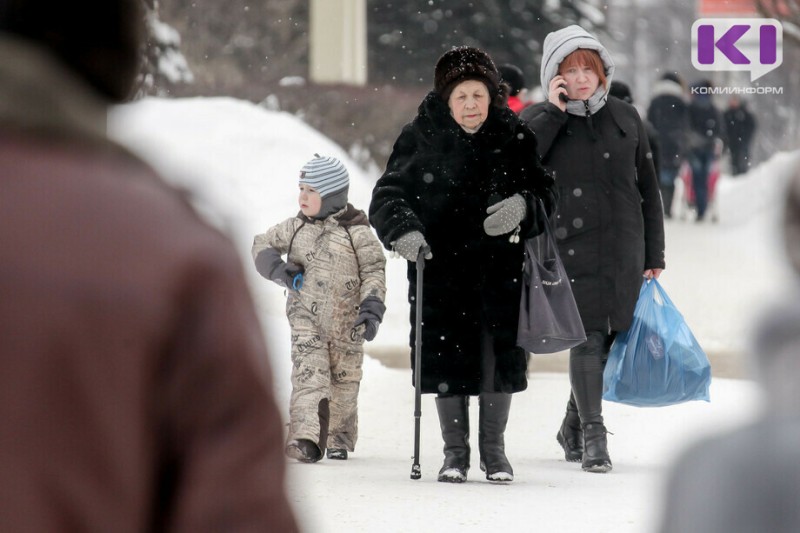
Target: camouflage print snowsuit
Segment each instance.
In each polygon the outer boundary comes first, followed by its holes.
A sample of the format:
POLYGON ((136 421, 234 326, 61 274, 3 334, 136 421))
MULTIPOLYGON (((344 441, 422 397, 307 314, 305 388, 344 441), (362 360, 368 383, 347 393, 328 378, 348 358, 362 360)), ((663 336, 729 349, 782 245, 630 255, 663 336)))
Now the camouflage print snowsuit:
POLYGON ((288 440, 307 439, 316 442, 326 433, 324 409, 329 407, 330 417, 327 447, 353 451, 357 440, 357 398, 362 373, 363 351, 363 327, 353 328, 361 302, 370 295, 385 300, 385 259, 381 245, 370 228, 365 214, 348 204, 346 208, 323 220, 314 220, 301 215, 288 219, 255 237, 252 251, 254 259, 263 250, 271 247, 288 256, 287 261, 304 266, 304 283, 299 291, 288 290, 286 310, 291 329, 292 391, 290 402, 290 427, 288 440))

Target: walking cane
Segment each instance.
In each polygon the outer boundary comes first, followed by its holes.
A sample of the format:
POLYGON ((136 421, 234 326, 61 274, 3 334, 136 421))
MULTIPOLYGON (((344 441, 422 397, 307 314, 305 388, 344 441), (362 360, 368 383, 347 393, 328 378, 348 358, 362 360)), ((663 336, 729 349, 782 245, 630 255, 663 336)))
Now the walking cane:
POLYGON ((414 413, 415 421, 414 454, 410 478, 415 479, 421 479, 421 470, 419 462, 420 436, 421 406, 421 364, 422 328, 422 306, 423 284, 423 273, 425 265, 425 255, 429 253, 430 247, 422 247, 419 252, 416 265, 417 273, 416 284, 416 293, 415 342, 414 384, 415 388, 415 404, 414 413))

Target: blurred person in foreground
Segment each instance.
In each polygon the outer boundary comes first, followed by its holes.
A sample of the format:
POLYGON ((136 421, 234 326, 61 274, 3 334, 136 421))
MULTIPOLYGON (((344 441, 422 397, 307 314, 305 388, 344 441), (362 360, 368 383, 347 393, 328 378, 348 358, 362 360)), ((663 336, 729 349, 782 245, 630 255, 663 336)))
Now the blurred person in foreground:
POLYGON ((608 94, 615 67, 609 52, 596 38, 576 24, 547 34, 544 42, 540 84, 546 91, 546 100, 524 110, 521 115, 535 133, 544 167, 554 172, 559 200, 555 228, 559 251, 569 278, 588 340, 570 350, 569 369, 571 392, 563 422, 556 436, 568 462, 580 462, 584 471, 603 474, 613 469, 607 445, 607 432, 602 412, 603 373, 610 347, 617 332, 630 328, 643 277, 658 278, 665 265, 664 252, 665 242, 661 199, 646 130, 637 110, 631 105, 608 94))
POLYGON ((297 525, 284 492, 283 428, 272 393, 272 380, 264 340, 236 251, 227 238, 201 221, 180 193, 167 187, 145 164, 105 137, 107 107, 129 96, 139 65, 143 20, 139 0, 91 0, 80 5, 32 0, 5 0, 0 9, 0 269, 0 532, 109 531, 121 532, 297 531, 297 525))
MULTIPOLYGON (((750 353, 752 368, 765 400, 760 415, 745 425, 702 439, 683 451, 670 469, 666 486, 666 500, 660 520, 660 533, 750 533, 754 532, 789 533, 800 531, 800 506, 798 502, 800 487, 800 389, 797 385, 800 373, 800 293, 796 285, 790 289, 786 298, 766 310, 757 326, 750 353)), ((800 172, 796 172, 789 186, 788 198, 784 207, 784 240, 791 266, 800 274, 800 172)))

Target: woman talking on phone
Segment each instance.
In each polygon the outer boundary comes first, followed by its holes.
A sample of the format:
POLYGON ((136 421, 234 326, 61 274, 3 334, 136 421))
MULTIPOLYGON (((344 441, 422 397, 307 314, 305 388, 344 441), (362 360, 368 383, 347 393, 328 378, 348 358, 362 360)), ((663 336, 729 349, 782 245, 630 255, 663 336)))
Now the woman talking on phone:
POLYGON ((607 96, 615 66, 607 50, 597 39, 578 26, 574 25, 549 34, 544 41, 540 83, 547 99, 522 111, 521 116, 536 134, 542 164, 553 172, 559 196, 555 228, 560 254, 567 269, 588 340, 570 351, 569 364, 571 391, 565 418, 557 435, 567 461, 582 462, 582 469, 589 472, 607 472, 613 468, 607 446, 607 433, 602 414, 603 368, 616 332, 628 330, 643 278, 657 278, 665 267, 663 214, 658 183, 645 128, 635 108, 622 100, 607 96))

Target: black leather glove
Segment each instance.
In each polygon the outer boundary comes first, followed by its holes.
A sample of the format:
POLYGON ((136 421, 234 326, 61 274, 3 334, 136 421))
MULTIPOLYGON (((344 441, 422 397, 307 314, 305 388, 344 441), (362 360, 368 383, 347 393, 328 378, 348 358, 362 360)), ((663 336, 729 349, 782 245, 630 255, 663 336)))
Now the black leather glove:
POLYGON ((363 325, 364 329, 363 336, 366 341, 372 341, 377 334, 378 329, 383 317, 385 310, 385 306, 381 300, 373 296, 369 296, 363 300, 360 306, 358 315, 353 328, 356 329, 363 325))

